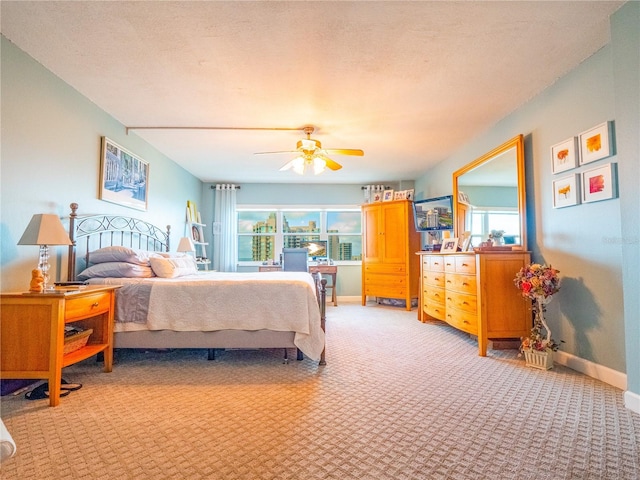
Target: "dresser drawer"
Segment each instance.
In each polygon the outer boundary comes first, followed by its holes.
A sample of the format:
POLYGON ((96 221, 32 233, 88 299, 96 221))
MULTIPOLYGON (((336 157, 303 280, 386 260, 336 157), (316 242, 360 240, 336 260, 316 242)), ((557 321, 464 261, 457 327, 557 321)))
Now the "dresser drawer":
POLYGON ((446 304, 447 310, 450 308, 458 309, 475 314, 477 311, 477 297, 474 295, 469 295, 460 293, 452 292, 447 291, 446 296, 446 304))
POLYGON ((429 258, 428 256, 429 262, 429 270, 441 272, 444 271, 444 260, 442 256, 430 256, 429 258))
POLYGON ((424 277, 424 283, 431 285, 440 287, 444 287, 445 283, 445 276, 444 272, 425 272, 424 277))
POLYGON ((454 273, 456 272, 455 265, 456 267, 455 256, 451 255, 446 255, 444 256, 443 257, 443 261, 444 271, 448 273, 454 273))
POLYGON ((476 274, 475 256, 471 255, 461 255, 455 257, 455 269, 456 273, 476 274))
POLYGON ((385 264, 387 265, 379 264, 366 264, 364 268, 364 273, 385 274, 406 274, 406 265, 402 264, 385 264))
POLYGON ((377 284, 369 284, 367 283, 364 288, 364 294, 368 296, 382 297, 397 298, 403 298, 407 296, 408 290, 405 286, 397 286, 377 284))
POLYGON ((445 307, 442 305, 434 303, 430 303, 423 306, 423 311, 428 315, 436 319, 444 321, 445 319, 445 307))
POLYGON ((443 288, 428 286, 430 285, 425 285, 423 289, 423 297, 424 303, 438 303, 444 307, 445 303, 445 291, 443 288))
POLYGON ((447 289, 453 291, 467 294, 476 295, 477 293, 477 284, 476 277, 471 275, 451 274, 447 273, 446 276, 445 285, 447 289))
POLYGON ((65 305, 65 323, 79 319, 87 318, 104 313, 109 311, 110 307, 110 300, 111 296, 110 292, 101 292, 77 298, 74 298, 66 300, 65 305))
POLYGON ((447 308, 446 313, 445 321, 452 326, 458 329, 477 336, 478 330, 478 320, 476 314, 453 308, 447 308))

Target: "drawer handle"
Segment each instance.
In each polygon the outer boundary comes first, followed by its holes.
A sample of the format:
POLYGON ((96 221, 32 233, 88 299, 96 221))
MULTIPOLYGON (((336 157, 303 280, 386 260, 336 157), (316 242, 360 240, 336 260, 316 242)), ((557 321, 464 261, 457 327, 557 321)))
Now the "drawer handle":
POLYGON ((464 301, 461 303, 464 305, 469 305, 468 302, 464 301))
POLYGON ((99 302, 95 302, 90 306, 93 308, 94 308, 99 306, 99 302))
POLYGON ((467 282, 463 282, 462 285, 465 286, 469 286, 469 285, 467 282))
POLYGON ((465 267, 469 265, 465 263, 462 263, 462 266, 466 266, 465 267))

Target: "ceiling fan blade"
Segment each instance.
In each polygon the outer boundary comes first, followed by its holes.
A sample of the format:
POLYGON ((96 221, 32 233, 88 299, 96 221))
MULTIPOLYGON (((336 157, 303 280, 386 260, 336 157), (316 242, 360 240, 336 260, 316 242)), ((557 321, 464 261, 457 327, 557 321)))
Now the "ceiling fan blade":
POLYGON ((293 166, 295 159, 288 162, 279 169, 279 171, 284 171, 288 170, 293 167, 293 166))
POLYGON ((324 149, 324 151, 330 154, 348 155, 357 156, 363 156, 364 154, 363 150, 359 149, 324 149))
POLYGON ((286 154, 294 153, 298 153, 298 150, 294 150, 292 151, 281 151, 263 152, 255 152, 253 153, 257 155, 270 154, 279 154, 288 153, 286 154))
POLYGON ((343 166, 339 164, 333 160, 326 156, 322 155, 318 155, 318 157, 323 159, 326 163, 326 167, 330 169, 335 171, 341 169, 343 166))

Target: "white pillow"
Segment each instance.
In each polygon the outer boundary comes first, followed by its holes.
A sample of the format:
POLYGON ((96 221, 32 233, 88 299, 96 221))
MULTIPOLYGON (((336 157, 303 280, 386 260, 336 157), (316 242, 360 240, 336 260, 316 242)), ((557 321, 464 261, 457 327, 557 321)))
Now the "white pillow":
POLYGON ((89 260, 90 264, 97 264, 111 262, 125 262, 135 264, 148 266, 150 265, 149 260, 150 252, 142 250, 138 250, 123 246, 110 246, 98 249, 89 253, 89 260))
POLYGON ((110 277, 121 278, 148 278, 154 276, 153 270, 148 266, 124 262, 106 262, 93 265, 77 275, 77 279, 82 281, 92 278, 106 278, 110 277))
POLYGON ((195 274, 198 270, 197 265, 194 258, 190 256, 185 256, 181 257, 170 258, 156 257, 151 257, 150 260, 152 269, 156 276, 164 278, 173 278, 195 274))

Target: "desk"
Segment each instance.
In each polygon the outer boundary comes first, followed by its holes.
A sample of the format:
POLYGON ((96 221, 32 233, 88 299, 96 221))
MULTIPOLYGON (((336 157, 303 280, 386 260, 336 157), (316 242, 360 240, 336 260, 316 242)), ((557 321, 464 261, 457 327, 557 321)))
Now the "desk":
POLYGON ((258 271, 261 272, 266 272, 281 271, 282 267, 279 265, 264 265, 258 267, 258 271))
POLYGON ((337 266, 333 265, 309 265, 309 272, 312 274, 319 273, 323 275, 331 276, 332 281, 331 285, 327 285, 326 288, 330 288, 332 291, 332 301, 335 307, 337 304, 337 295, 336 291, 337 273, 337 266))

